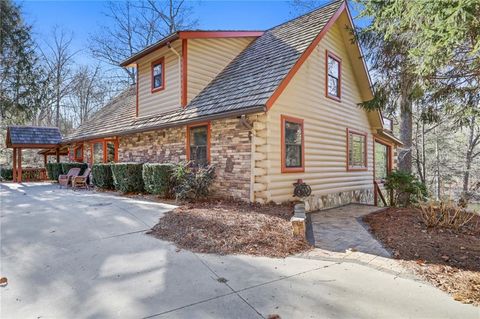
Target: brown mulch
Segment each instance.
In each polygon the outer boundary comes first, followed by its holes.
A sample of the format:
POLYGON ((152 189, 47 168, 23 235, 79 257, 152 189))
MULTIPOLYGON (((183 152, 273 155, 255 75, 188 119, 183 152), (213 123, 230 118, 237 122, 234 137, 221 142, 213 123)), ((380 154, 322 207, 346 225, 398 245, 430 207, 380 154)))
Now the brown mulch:
POLYGON ((284 257, 311 249, 310 245, 304 240, 293 236, 290 220, 293 214, 293 205, 252 205, 247 203, 218 201, 219 202, 208 202, 183 205, 168 213, 155 225, 149 233, 157 238, 174 242, 180 248, 202 253, 214 253, 222 255, 229 254, 246 254, 273 257, 284 257))
POLYGON ((392 251, 394 258, 404 260, 403 264, 409 269, 415 272, 434 285, 451 294, 458 301, 480 305, 480 216, 475 216, 469 224, 458 230, 447 228, 427 228, 421 219, 420 212, 415 209, 408 209, 390 208, 390 209, 365 216, 364 221, 369 225, 372 232, 386 247, 392 251))

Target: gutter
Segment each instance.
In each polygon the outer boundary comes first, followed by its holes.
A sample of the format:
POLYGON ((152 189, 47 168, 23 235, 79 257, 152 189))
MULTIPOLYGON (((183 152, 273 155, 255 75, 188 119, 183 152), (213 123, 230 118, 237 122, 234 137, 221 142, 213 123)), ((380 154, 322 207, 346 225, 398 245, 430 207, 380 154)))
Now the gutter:
POLYGON ((145 132, 153 131, 163 129, 180 126, 193 123, 214 120, 237 116, 241 116, 245 114, 258 113, 262 112, 266 112, 266 106, 263 105, 259 106, 255 106, 248 109, 244 109, 234 110, 229 112, 225 112, 209 115, 201 117, 195 117, 194 119, 190 119, 167 123, 164 123, 148 127, 129 130, 115 130, 111 132, 102 134, 88 136, 62 140, 61 145, 68 144, 73 142, 84 141, 101 138, 105 138, 115 136, 122 136, 145 132))

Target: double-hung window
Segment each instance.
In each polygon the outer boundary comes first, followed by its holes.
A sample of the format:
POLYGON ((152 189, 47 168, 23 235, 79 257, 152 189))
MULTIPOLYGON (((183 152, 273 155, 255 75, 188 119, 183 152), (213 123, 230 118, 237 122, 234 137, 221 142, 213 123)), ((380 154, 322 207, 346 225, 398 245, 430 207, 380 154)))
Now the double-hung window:
POLYGON ((291 117, 282 115, 281 118, 281 146, 282 166, 281 168, 283 173, 292 172, 304 172, 304 139, 303 120, 301 119, 291 117))
POLYGON ((205 123, 187 127, 187 159, 192 162, 193 166, 204 166, 208 164, 210 160, 210 127, 209 123, 205 123))
POLYGON ((367 134, 347 129, 347 170, 367 170, 367 134))
POLYGON ((165 87, 165 66, 164 59, 163 57, 151 63, 151 89, 152 93, 158 91, 163 90, 165 87))
POLYGON ((327 50, 326 57, 326 93, 327 97, 337 100, 340 100, 341 96, 341 59, 332 53, 327 50))

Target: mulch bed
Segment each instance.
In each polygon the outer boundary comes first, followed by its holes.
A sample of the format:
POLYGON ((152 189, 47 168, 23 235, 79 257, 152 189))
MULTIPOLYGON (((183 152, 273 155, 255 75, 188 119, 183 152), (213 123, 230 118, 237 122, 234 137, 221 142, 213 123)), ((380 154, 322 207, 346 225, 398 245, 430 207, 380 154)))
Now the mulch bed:
POLYGON ((421 219, 420 212, 415 209, 407 209, 391 208, 387 210, 371 214, 364 217, 364 221, 369 225, 372 232, 393 254, 394 258, 403 260, 406 267, 418 274, 434 285, 447 292, 451 293, 456 300, 466 303, 480 304, 480 216, 476 216, 460 230, 456 230, 448 228, 427 228, 421 219))
POLYGON ((293 214, 293 205, 255 205, 239 202, 230 202, 218 201, 189 204, 183 205, 168 213, 155 225, 149 233, 157 238, 174 242, 179 248, 201 253, 214 253, 222 255, 229 254, 244 254, 273 257, 284 257, 309 250, 311 246, 304 240, 293 236, 290 220, 293 214))

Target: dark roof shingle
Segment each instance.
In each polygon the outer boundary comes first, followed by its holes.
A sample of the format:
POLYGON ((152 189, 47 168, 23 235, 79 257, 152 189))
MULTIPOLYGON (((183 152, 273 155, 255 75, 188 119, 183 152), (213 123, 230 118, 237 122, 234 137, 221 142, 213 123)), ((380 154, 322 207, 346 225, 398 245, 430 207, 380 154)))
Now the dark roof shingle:
POLYGON ((62 137, 60 131, 57 127, 46 127, 24 126, 8 126, 7 128, 8 136, 7 145, 57 145, 62 141, 62 137))

